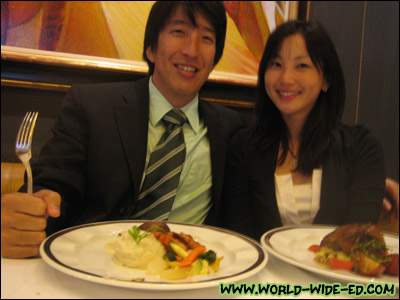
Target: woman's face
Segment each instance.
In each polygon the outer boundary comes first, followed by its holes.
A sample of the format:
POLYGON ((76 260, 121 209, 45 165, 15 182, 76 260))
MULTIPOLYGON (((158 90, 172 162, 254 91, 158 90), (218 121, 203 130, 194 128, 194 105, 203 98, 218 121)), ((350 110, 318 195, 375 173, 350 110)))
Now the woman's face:
POLYGON ((265 75, 265 87, 267 93, 281 113, 286 122, 292 118, 305 120, 316 102, 321 90, 326 91, 329 86, 326 82, 321 71, 314 65, 309 55, 304 38, 301 34, 295 34, 284 39, 277 57, 272 59, 267 67, 265 75))

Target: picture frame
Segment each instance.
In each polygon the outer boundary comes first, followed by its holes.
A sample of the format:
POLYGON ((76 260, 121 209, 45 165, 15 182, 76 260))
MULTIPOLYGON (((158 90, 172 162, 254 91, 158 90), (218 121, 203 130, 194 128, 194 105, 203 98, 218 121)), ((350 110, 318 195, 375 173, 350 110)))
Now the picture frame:
MULTIPOLYGON (((112 71, 125 73, 146 74, 148 69, 146 64, 141 57, 145 23, 153 1, 108 2, 96 1, 42 1, 34 2, 2 1, 2 39, 1 52, 2 60, 6 60, 57 66, 112 71), (138 15, 131 15, 134 11, 138 15)), ((210 75, 208 81, 216 83, 244 86, 256 86, 258 63, 266 40, 273 27, 266 16, 273 16, 275 24, 307 14, 308 3, 301 1, 224 1, 227 12, 228 26, 224 54, 221 60, 210 75), (260 12, 260 8, 274 7, 269 14, 260 12)))

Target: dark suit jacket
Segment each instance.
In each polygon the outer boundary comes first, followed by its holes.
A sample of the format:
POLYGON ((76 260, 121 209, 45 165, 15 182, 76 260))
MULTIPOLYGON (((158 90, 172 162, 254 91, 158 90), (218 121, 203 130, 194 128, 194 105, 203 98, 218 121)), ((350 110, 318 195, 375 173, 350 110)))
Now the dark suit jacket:
MULTIPOLYGON (((314 224, 330 224, 339 225, 357 222, 377 222, 381 211, 385 185, 385 177, 383 151, 378 141, 363 126, 343 126, 340 131, 344 147, 341 160, 337 154, 331 153, 328 159, 322 166, 322 180, 320 200, 320 208, 314 220, 314 224)), ((222 226, 245 234, 259 240, 262 234, 269 230, 282 225, 277 205, 274 178, 279 145, 275 145, 263 150, 257 145, 254 130, 250 129, 243 129, 232 139, 227 159, 227 166, 225 172, 225 183, 222 201, 223 211, 222 226)))
MULTIPOLYGON (((144 169, 147 146, 149 111, 149 97, 148 78, 134 82, 73 86, 66 97, 53 130, 53 137, 43 148, 38 162, 32 165, 35 191, 44 188, 56 191, 62 196, 61 217, 54 219, 49 218, 47 230, 48 234, 64 228, 85 223, 109 220, 129 219, 134 210, 144 169)), ((230 137, 245 125, 238 113, 219 105, 199 100, 199 111, 207 126, 211 150, 213 207, 205 221, 209 224, 216 224, 218 216, 217 210, 222 189, 226 152, 230 137)))

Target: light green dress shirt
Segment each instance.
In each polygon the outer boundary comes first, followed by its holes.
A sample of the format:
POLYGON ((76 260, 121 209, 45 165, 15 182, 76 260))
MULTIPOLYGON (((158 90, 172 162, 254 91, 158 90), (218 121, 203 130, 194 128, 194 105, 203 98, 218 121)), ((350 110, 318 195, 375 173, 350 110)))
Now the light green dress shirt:
MULTIPOLYGON (((207 134, 207 128, 199 116, 198 107, 199 100, 197 95, 192 101, 180 109, 184 112, 188 119, 183 128, 186 150, 186 156, 177 191, 173 206, 168 221, 192 223, 193 224, 202 224, 206 217, 211 206, 211 189, 212 185, 211 164, 209 140, 207 134)), ((142 180, 142 185, 144 180, 146 170, 152 150, 157 144, 165 130, 165 126, 162 120, 163 116, 174 108, 157 89, 150 78, 149 83, 149 90, 150 100, 148 142, 145 169, 142 180)))

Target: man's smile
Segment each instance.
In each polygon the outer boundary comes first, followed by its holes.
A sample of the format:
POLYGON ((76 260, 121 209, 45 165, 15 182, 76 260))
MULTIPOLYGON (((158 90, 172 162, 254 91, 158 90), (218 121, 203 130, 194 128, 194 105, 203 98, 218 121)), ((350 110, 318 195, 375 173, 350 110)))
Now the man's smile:
POLYGON ((175 64, 175 67, 184 71, 188 72, 192 72, 194 73, 198 71, 198 69, 192 66, 185 65, 181 64, 175 64))

